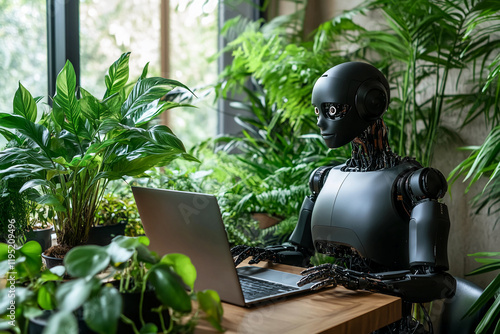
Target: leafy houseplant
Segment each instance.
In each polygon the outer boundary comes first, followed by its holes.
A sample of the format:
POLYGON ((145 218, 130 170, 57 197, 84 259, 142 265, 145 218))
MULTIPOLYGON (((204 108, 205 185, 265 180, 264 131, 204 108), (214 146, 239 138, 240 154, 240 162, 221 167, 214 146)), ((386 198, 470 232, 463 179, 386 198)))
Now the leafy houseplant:
POLYGON ((8 228, 9 223, 15 225, 16 234, 15 235, 16 243, 20 244, 24 242, 25 236, 29 230, 29 224, 30 204, 26 194, 19 193, 19 190, 25 182, 24 178, 19 180, 6 180, 0 181, 0 237, 4 239, 3 242, 7 242, 8 228))
MULTIPOLYGON (((470 307, 465 316, 473 314, 486 305, 490 306, 475 330, 475 333, 479 334, 486 333, 490 333, 489 329, 494 325, 494 334, 500 333, 500 272, 489 284, 474 304, 470 307), (493 304, 489 305, 488 304, 491 300, 493 300, 493 304)), ((482 252, 469 255, 476 258, 474 259, 482 265, 468 275, 474 275, 500 270, 500 259, 498 259, 500 252, 482 252)))
POLYGON ((106 91, 102 99, 98 99, 81 87, 77 92, 75 72, 69 60, 56 78, 56 93, 52 101, 54 105, 42 114, 30 93, 20 84, 14 98, 13 114, 0 113, 0 121, 4 127, 13 129, 16 133, 0 130, 7 139, 23 143, 22 147, 7 149, 0 152, 0 178, 4 180, 26 177, 31 179, 21 187, 21 192, 34 188, 37 194, 31 198, 38 203, 50 206, 56 213, 53 222, 59 245, 70 248, 83 243, 87 240, 90 227, 96 224, 96 211, 109 181, 119 179, 125 176, 136 176, 155 166, 163 166, 177 158, 197 160, 186 152, 182 142, 166 126, 152 124, 153 119, 164 111, 182 105, 169 99, 167 94, 175 88, 189 89, 177 81, 156 77, 147 78, 147 64, 141 75, 133 85, 128 85, 130 53, 125 53, 111 65, 105 77, 106 91))
MULTIPOLYGON (((44 331, 52 333, 77 333, 77 316, 81 317, 86 326, 97 333, 116 333, 118 328, 136 333, 163 333, 192 332, 201 314, 217 329, 221 330, 222 307, 217 292, 210 290, 195 292, 193 288, 196 277, 196 270, 187 257, 180 254, 169 254, 160 259, 157 255, 147 249, 149 241, 146 237, 132 238, 122 236, 116 238, 107 246, 86 245, 75 247, 64 258, 64 266, 52 268, 56 273, 41 270, 40 254, 41 250, 38 244, 30 242, 17 251, 16 258, 25 258, 16 265, 16 270, 21 271, 16 280, 16 290, 20 296, 16 301, 16 319, 35 318, 43 314, 49 314, 44 331), (127 292, 137 292, 139 303, 127 306, 135 307, 138 318, 135 323, 125 312, 125 306, 122 300, 127 292), (144 302, 148 288, 153 289, 158 302, 153 309, 148 308, 144 302), (157 314, 158 325, 144 322, 146 315, 157 314), (64 270, 71 279, 66 281, 60 280, 64 270), (113 281, 112 277, 117 277, 119 281, 113 281), (185 291, 188 286, 191 292, 185 291), (23 288, 22 283, 28 284, 23 288)), ((0 255, 3 261, 8 255, 7 245, 2 244, 0 255)), ((2 305, 10 302, 5 288, 0 297, 2 305)), ((3 269, 8 260, 1 262, 3 269)), ((23 320, 15 323, 22 326, 23 320)), ((2 308, 3 313, 8 308, 2 308)))

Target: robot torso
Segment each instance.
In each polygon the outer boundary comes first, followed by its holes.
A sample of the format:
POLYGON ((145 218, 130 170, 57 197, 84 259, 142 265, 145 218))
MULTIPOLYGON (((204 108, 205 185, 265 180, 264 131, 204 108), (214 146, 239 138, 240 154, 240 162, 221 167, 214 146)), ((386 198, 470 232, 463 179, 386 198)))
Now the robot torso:
POLYGON ((375 171, 361 172, 341 171, 342 166, 338 166, 331 169, 316 200, 312 214, 311 223, 312 238, 316 251, 334 256, 338 245, 354 248, 361 256, 369 262, 391 270, 409 269, 408 238, 410 214, 405 210, 402 199, 402 195, 398 193, 397 182, 406 174, 418 168, 411 162, 404 162, 394 167, 375 171))

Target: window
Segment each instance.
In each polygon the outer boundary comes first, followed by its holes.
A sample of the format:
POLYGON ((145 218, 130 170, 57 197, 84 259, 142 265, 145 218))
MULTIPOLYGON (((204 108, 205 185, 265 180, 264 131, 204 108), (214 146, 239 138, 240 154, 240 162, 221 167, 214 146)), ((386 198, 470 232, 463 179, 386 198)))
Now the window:
POLYGON ((133 80, 141 74, 143 66, 149 62, 149 75, 166 77, 178 80, 193 89, 200 89, 194 102, 198 108, 173 109, 167 122, 188 147, 216 133, 217 114, 213 97, 204 98, 203 88, 217 79, 217 61, 208 62, 208 57, 217 54, 218 22, 218 0, 79 0, 0 0, 0 58, 2 90, 0 90, 0 111, 11 111, 13 97, 19 80, 36 96, 52 95, 54 82, 56 76, 68 58, 73 62, 76 70, 80 69, 80 85, 98 97, 102 96, 105 90, 103 78, 109 65, 124 52, 131 51, 130 76, 133 80))
POLYGON ((4 112, 11 112, 13 98, 18 86, 17 82, 21 82, 35 97, 47 95, 47 45, 46 0, 0 0, 0 80, 2 89, 0 89, 0 110, 4 112))

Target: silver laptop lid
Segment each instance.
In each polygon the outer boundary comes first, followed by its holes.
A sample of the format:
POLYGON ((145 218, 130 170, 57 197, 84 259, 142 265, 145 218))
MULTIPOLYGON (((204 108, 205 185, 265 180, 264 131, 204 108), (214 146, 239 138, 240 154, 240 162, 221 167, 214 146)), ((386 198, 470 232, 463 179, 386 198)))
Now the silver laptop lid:
POLYGON ((189 256, 197 271, 197 278, 195 284, 195 290, 213 289, 218 292, 223 301, 239 305, 245 305, 234 264, 229 250, 230 248, 217 201, 214 195, 186 192, 162 189, 156 189, 137 187, 132 187, 133 192, 144 229, 150 241, 149 248, 162 256, 169 253, 181 253, 189 256))

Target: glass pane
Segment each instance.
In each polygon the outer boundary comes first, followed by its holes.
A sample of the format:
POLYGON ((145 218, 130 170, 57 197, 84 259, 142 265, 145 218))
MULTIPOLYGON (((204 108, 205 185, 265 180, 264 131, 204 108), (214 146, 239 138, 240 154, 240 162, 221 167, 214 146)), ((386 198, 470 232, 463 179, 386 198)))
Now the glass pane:
MULTIPOLYGON (((0 112, 12 112, 12 101, 19 82, 29 90, 34 97, 48 95, 47 62, 46 0, 0 0, 0 112)), ((0 148, 4 147, 5 141, 0 135, 0 148)))
POLYGON ((218 0, 170 0, 170 77, 184 83, 192 89, 199 89, 195 94, 199 97, 193 102, 198 109, 188 108, 172 109, 170 116, 170 122, 175 133, 177 133, 188 147, 216 134, 217 124, 217 110, 213 95, 204 96, 209 84, 215 83, 217 79, 217 64, 215 60, 209 61, 217 52, 217 42, 218 30, 217 26, 218 14, 218 0))
POLYGON ((145 64, 149 62, 149 76, 160 76, 161 67, 160 62, 160 0, 136 0, 132 1, 112 0, 80 0, 80 51, 81 73, 81 86, 97 97, 102 97, 105 91, 104 76, 111 64, 124 52, 131 52, 130 65, 130 79, 134 80, 140 75, 145 64))
MULTIPOLYGON (((81 72, 81 85, 97 97, 101 97, 105 90, 103 79, 109 65, 124 52, 130 51, 131 78, 135 79, 141 74, 143 66, 149 61, 149 76, 161 76, 161 0, 122 1, 118 0, 80 0, 80 36, 81 72)), ((170 71, 169 78, 178 80, 194 90, 215 82, 217 75, 217 65, 215 61, 209 62, 208 58, 217 53, 217 0, 170 0, 170 22, 169 47, 170 71)), ((180 108, 169 111, 169 125, 188 147, 215 134, 217 118, 214 97, 201 98, 204 94, 199 90, 195 103, 199 109, 187 108, 180 108)))

